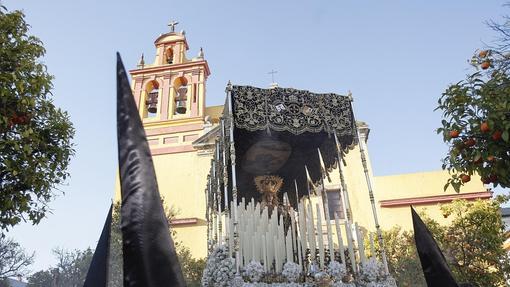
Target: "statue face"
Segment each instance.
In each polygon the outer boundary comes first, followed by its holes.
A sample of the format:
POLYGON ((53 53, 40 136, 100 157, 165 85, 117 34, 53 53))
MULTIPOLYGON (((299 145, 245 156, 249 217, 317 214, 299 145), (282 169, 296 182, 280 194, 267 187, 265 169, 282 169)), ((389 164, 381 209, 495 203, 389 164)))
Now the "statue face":
POLYGON ((273 178, 266 178, 261 181, 262 188, 264 193, 270 192, 268 193, 276 193, 277 191, 278 181, 273 178))

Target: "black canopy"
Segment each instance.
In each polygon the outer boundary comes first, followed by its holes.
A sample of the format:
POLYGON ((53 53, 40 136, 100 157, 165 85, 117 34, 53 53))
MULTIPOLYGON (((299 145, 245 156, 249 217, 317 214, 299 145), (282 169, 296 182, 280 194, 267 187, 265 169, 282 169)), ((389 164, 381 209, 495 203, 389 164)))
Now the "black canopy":
MULTIPOLYGON (((257 191, 254 182, 254 178, 259 175, 277 175, 283 178, 284 182, 280 196, 287 192, 292 204, 295 205, 295 190, 294 179, 297 183, 300 197, 308 194, 305 166, 308 168, 312 182, 316 183, 320 182, 321 170, 318 149, 320 149, 327 171, 333 169, 337 163, 337 154, 334 133, 338 136, 338 140, 344 150, 356 143, 356 127, 350 97, 334 94, 318 94, 307 91, 287 88, 278 88, 264 89, 248 86, 234 86, 230 88, 236 158, 237 185, 240 197, 259 199, 260 195, 257 191)), ((228 139, 223 137, 223 145, 228 152, 228 139)), ((224 113, 228 113, 228 106, 224 113)))

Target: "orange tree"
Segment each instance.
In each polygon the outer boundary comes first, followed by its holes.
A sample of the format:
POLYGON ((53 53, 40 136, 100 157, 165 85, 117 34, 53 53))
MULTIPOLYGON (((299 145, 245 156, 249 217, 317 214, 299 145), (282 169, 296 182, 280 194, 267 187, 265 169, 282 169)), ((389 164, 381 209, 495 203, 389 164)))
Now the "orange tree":
POLYGON ((21 11, 8 12, 5 7, 0 6, 0 238, 6 229, 24 220, 30 221, 35 224, 43 218, 48 209, 47 203, 54 197, 53 189, 64 181, 68 175, 67 168, 71 157, 74 153, 71 141, 74 135, 74 130, 67 114, 54 105, 51 98, 52 81, 53 77, 47 73, 45 65, 39 61, 46 51, 38 38, 27 34, 29 27, 21 11))
POLYGON ((483 50, 473 56, 471 63, 475 71, 465 79, 448 87, 439 100, 437 109, 443 112, 442 126, 437 131, 449 146, 449 152, 443 160, 443 169, 449 170, 452 175, 446 184, 445 189, 450 185, 458 192, 461 186, 471 180, 472 174, 479 174, 483 183, 497 186, 510 187, 510 79, 508 71, 509 55, 499 50, 483 50))

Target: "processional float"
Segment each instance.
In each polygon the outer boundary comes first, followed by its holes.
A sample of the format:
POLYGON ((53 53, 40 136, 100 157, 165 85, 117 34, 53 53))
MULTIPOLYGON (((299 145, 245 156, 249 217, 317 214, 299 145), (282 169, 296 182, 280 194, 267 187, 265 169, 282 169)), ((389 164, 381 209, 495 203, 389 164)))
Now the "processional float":
POLYGON ((233 259, 230 273, 221 275, 222 280, 272 282, 294 281, 299 282, 327 282, 352 286, 361 282, 383 286, 394 286, 394 281, 389 274, 384 249, 375 250, 372 235, 366 236, 364 231, 354 222, 349 202, 349 192, 367 192, 363 191, 349 191, 344 172, 346 163, 344 157, 349 150, 358 145, 377 234, 378 247, 384 245, 378 221, 370 176, 365 155, 365 141, 360 139, 353 112, 351 95, 317 94, 302 90, 279 88, 262 89, 248 86, 236 86, 229 83, 226 90, 227 96, 223 115, 220 120, 220 134, 216 143, 206 190, 206 214, 209 257, 203 280, 204 285, 210 285, 219 280, 215 256, 222 254, 223 258, 233 259), (342 208, 340 212, 330 213, 324 180, 338 175, 340 182, 339 196, 342 208), (367 258, 364 241, 365 236, 370 238, 371 257, 367 258), (339 174, 330 174, 336 170, 339 174))

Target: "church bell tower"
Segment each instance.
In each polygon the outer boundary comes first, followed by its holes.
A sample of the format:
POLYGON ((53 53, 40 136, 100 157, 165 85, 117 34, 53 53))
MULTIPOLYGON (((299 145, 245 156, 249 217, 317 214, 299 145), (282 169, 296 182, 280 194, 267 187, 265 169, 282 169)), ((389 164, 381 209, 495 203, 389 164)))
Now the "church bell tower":
MULTIPOLYGON (((204 212, 206 205, 204 193, 214 144, 213 133, 216 129, 224 106, 205 107, 206 83, 210 71, 202 49, 196 51, 196 57, 188 57, 187 53, 189 48, 184 31, 175 32, 176 21, 169 23, 170 31, 157 37, 154 43, 156 52, 152 62, 146 62, 146 58, 142 55, 135 69, 130 71, 132 90, 146 133, 152 156, 158 182, 159 191, 167 208, 173 209, 177 215, 171 221, 172 229, 176 231, 175 242, 181 242, 191 250, 192 256, 198 258, 205 257, 207 253, 207 222, 204 212)), ((116 187, 120 195, 120 186, 116 187)))

